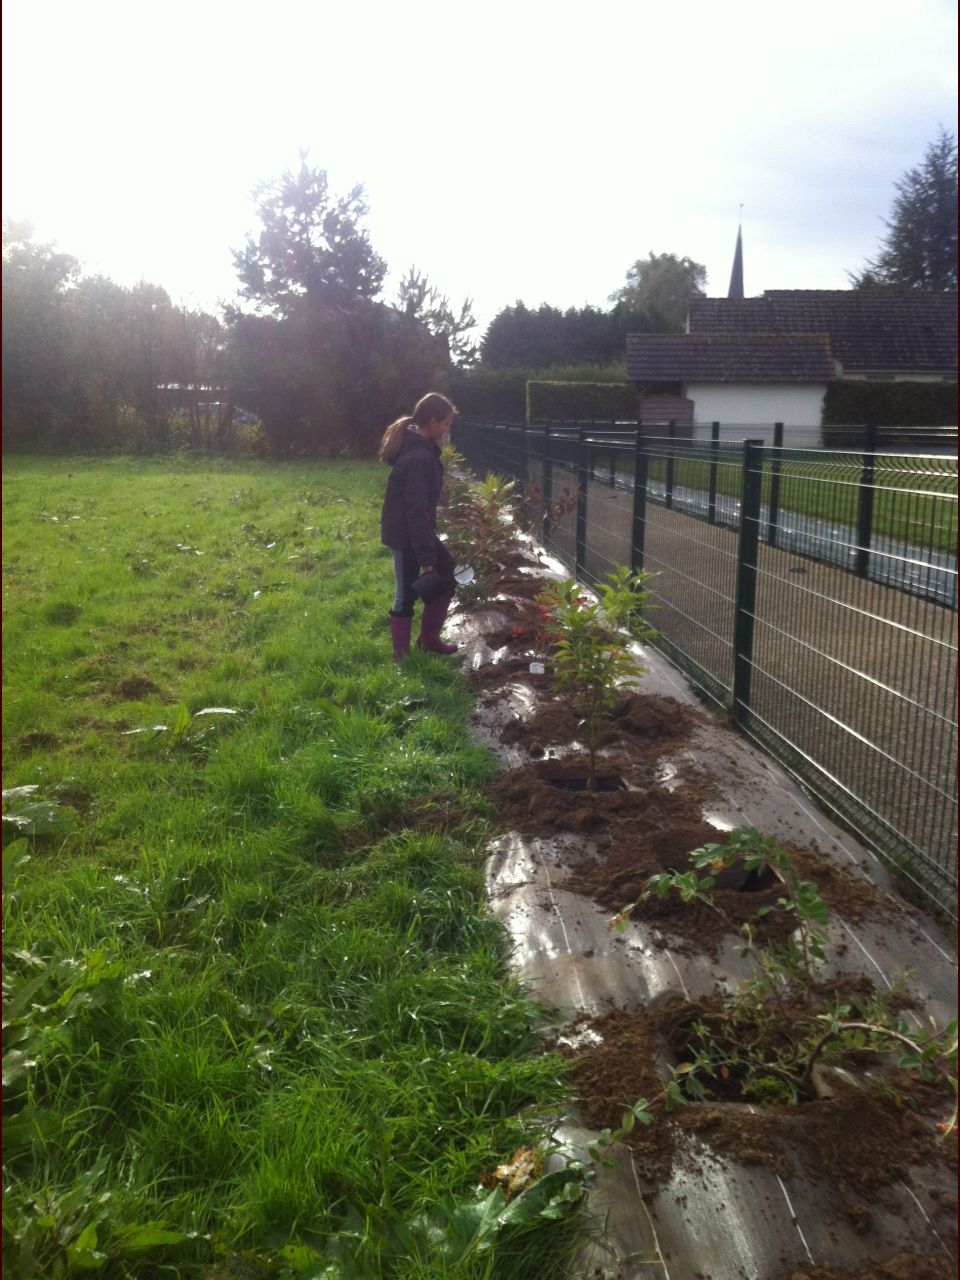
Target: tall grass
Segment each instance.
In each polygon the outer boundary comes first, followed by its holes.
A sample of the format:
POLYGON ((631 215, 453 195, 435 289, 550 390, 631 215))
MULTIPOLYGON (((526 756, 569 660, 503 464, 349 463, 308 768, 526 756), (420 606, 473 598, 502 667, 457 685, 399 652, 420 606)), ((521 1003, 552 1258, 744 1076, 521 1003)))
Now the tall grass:
POLYGON ((542 1133, 542 1117, 566 1092, 558 1061, 540 1052, 540 1012, 507 974, 504 935, 483 909, 482 858, 488 826, 478 790, 494 763, 465 733, 469 691, 444 660, 419 654, 400 670, 387 658, 391 565, 375 534, 383 476, 367 464, 279 465, 143 460, 14 460, 5 472, 5 787, 37 789, 9 799, 4 827, 5 1085, 4 1257, 14 1276, 286 1276, 455 1277, 560 1275, 571 1246, 571 1227, 538 1219, 492 1237, 476 1229, 478 1177, 542 1133))

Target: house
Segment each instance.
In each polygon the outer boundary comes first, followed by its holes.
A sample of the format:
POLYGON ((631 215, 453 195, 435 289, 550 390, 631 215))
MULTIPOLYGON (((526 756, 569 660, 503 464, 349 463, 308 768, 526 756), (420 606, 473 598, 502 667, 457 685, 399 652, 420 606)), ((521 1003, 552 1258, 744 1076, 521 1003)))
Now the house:
POLYGON ((957 381, 957 294, 882 289, 874 290, 768 290, 761 297, 695 298, 690 305, 685 335, 629 335, 627 341, 627 375, 641 393, 641 421, 691 424, 715 421, 743 424, 782 422, 789 426, 820 427, 827 386, 833 380, 945 382, 957 381))

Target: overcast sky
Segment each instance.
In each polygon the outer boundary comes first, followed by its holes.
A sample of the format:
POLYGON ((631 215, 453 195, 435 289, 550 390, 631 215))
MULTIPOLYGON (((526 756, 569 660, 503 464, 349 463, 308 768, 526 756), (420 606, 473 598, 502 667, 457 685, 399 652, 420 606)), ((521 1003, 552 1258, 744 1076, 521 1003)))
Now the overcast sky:
POLYGON ((470 295, 483 325, 507 304, 604 305, 632 262, 652 251, 687 255, 707 266, 709 294, 727 291, 741 203, 747 295, 769 288, 847 287, 847 274, 876 251, 899 177, 919 161, 941 126, 957 134, 956 6, 953 0, 808 0, 796 6, 769 0, 405 0, 164 0, 14 0, 3 6, 3 211, 97 270, 128 286, 141 278, 164 286, 177 302, 212 309, 235 294, 232 251, 257 227, 253 188, 296 164, 301 148, 341 193, 360 181, 368 190, 370 239, 389 265, 386 297, 413 263, 457 303, 470 295))

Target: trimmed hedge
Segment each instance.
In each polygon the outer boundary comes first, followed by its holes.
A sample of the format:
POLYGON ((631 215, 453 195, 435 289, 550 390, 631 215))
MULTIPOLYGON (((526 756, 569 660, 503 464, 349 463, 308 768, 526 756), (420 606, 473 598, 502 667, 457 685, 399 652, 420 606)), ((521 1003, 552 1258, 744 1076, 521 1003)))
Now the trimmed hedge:
POLYGON ((526 419, 527 423, 557 420, 590 421, 637 420, 638 398, 636 387, 627 383, 542 381, 531 380, 526 383, 526 419))
POLYGON ((897 427, 954 426, 958 423, 957 383, 893 382, 851 381, 834 381, 828 384, 823 413, 823 425, 866 424, 897 427))
MULTIPOLYGON (((570 384, 624 384, 625 370, 622 361, 600 365, 592 364, 556 365, 546 368, 515 367, 507 368, 478 367, 465 374, 453 374, 440 389, 449 395, 463 415, 498 418, 510 421, 523 421, 527 411, 527 383, 531 381, 570 384)), ((633 418, 636 413, 635 395, 633 404, 624 416, 633 418)), ((612 415, 608 407, 595 416, 607 419, 612 415)), ((565 410, 560 413, 553 413, 553 417, 570 417, 565 410)))
POLYGON ((491 369, 479 368, 469 373, 451 377, 444 389, 456 405, 460 413, 469 416, 500 418, 511 421, 523 421, 526 401, 526 384, 531 372, 523 368, 511 369, 491 369))

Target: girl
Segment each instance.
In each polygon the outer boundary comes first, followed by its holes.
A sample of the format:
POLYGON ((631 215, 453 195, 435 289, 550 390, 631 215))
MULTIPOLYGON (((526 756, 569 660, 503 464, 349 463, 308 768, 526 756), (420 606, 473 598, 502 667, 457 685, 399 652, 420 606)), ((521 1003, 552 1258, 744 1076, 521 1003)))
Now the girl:
POLYGON ((436 573, 442 581, 442 595, 424 605, 417 647, 436 653, 456 653, 457 646, 443 643, 439 635, 455 591, 454 561, 436 536, 436 513, 442 485, 444 469, 440 460, 440 440, 448 434, 456 411, 450 400, 432 391, 419 400, 411 416, 400 417, 386 429, 377 457, 392 466, 381 515, 381 542, 393 550, 396 581, 396 594, 390 617, 394 658, 404 658, 409 652, 415 595, 411 586, 421 573, 436 573))

